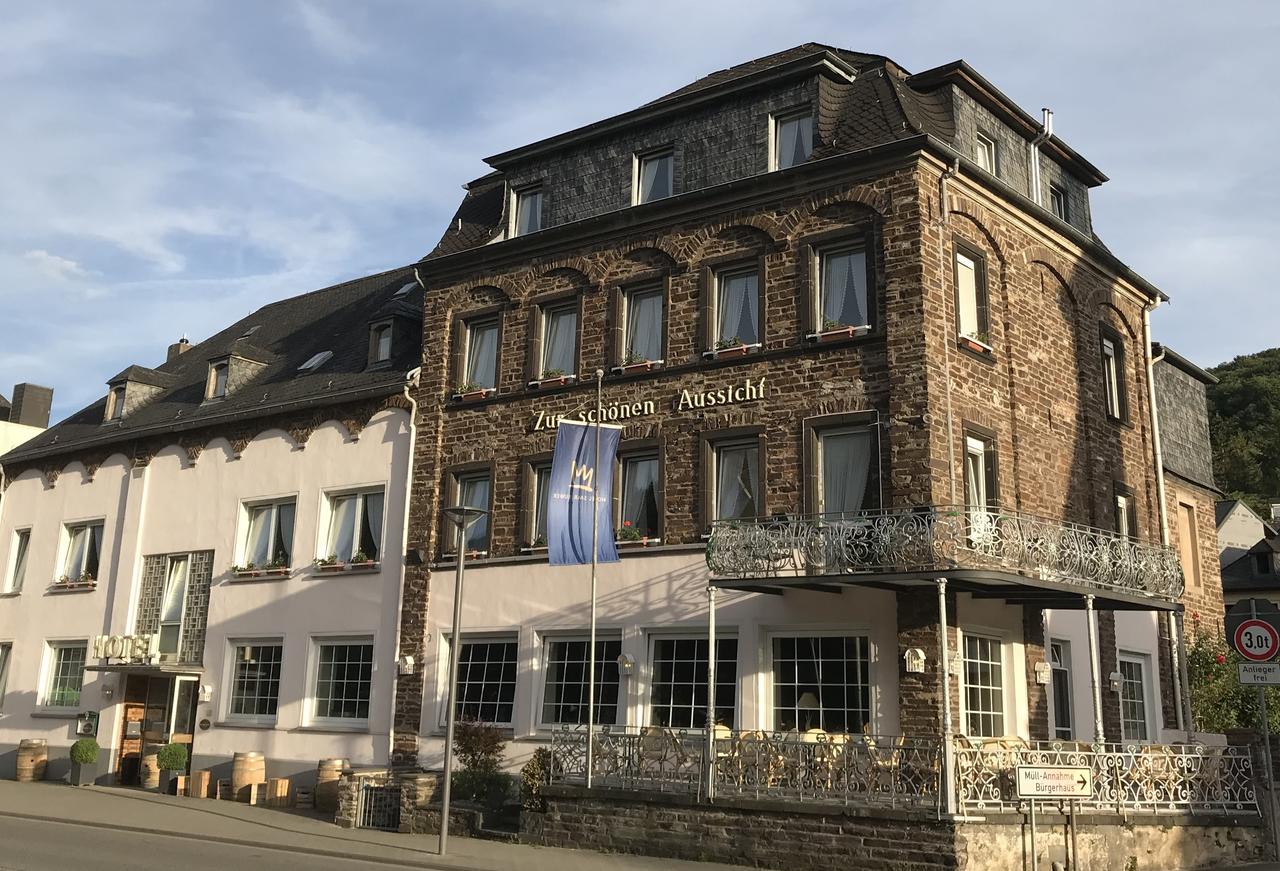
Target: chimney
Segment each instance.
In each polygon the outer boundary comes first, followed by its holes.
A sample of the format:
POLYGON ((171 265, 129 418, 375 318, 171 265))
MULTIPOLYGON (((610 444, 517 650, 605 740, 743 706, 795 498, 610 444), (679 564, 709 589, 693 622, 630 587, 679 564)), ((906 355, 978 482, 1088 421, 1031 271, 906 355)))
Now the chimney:
POLYGON ((1280 502, 1272 502, 1270 505, 1270 513, 1272 521, 1280 521, 1280 502))
POLYGON ((15 385, 10 416, 10 422, 43 429, 48 427, 53 393, 53 389, 25 383, 15 385))
POLYGON ((188 340, 187 336, 184 334, 178 342, 170 345, 167 351, 166 362, 171 361, 187 351, 192 347, 188 340))

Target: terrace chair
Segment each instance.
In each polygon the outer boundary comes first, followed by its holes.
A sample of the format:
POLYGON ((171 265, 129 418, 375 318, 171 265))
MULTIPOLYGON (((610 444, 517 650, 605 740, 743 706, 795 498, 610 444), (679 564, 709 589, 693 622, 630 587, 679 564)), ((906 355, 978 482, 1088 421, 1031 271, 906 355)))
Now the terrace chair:
POLYGON ((761 731, 748 731, 740 734, 737 743, 735 755, 737 762, 737 779, 740 787, 771 788, 781 780, 785 771, 785 759, 779 752, 773 741, 761 731))
POLYGON ((1144 791, 1148 800, 1172 802, 1178 793, 1179 770, 1177 760, 1166 746, 1149 744, 1143 746, 1136 760, 1136 766, 1146 782, 1144 791))
POLYGON ((651 725, 642 728, 637 744, 637 763, 640 777, 661 782, 668 780, 686 769, 689 757, 682 744, 671 730, 660 726, 651 725))

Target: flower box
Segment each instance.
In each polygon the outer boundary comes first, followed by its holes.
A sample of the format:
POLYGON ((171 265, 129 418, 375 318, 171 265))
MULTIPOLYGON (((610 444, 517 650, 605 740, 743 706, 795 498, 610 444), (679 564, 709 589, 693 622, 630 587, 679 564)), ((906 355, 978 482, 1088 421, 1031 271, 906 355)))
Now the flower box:
POLYGON ((976 337, 963 335, 958 338, 958 342, 961 347, 972 352, 983 355, 990 355, 993 351, 992 347, 983 341, 976 337))
POLYGON ((815 333, 811 333, 806 336, 808 341, 820 344, 830 343, 849 339, 869 333, 870 329, 869 324, 859 326, 842 326, 826 329, 815 333))
POLYGON ((366 572, 376 571, 380 566, 380 562, 375 560, 364 560, 357 562, 318 563, 317 568, 320 573, 329 574, 366 572))
POLYGON ((278 567, 254 568, 241 568, 233 567, 232 572, 237 579, 274 578, 288 577, 291 573, 291 568, 287 566, 276 566, 278 567))
POLYGON ((456 392, 453 396, 453 401, 462 403, 479 401, 485 398, 493 392, 494 388, 480 388, 482 389, 471 390, 464 392, 456 392))
POLYGON ((567 374, 541 378, 528 382, 529 389, 544 389, 553 387, 564 386, 573 383, 577 380, 577 376, 572 374, 567 374))
POLYGON ((612 367, 611 374, 618 375, 625 375, 641 373, 651 371, 656 368, 660 368, 665 361, 663 360, 648 360, 629 363, 612 367))
POLYGON ((89 591, 96 588, 96 579, 92 577, 82 577, 73 579, 66 577, 57 579, 49 588, 49 591, 55 593, 68 592, 89 591))
POLYGON ((743 357, 757 350, 762 346, 758 343, 752 343, 713 349, 704 353, 704 357, 708 357, 714 359, 730 359, 743 357))
POLYGON ((317 563, 317 570, 322 573, 338 573, 346 571, 347 565, 342 562, 336 562, 332 563, 317 563))
POLYGON ((642 548, 660 545, 662 541, 662 538, 652 537, 645 537, 637 539, 617 539, 616 543, 619 548, 642 548))

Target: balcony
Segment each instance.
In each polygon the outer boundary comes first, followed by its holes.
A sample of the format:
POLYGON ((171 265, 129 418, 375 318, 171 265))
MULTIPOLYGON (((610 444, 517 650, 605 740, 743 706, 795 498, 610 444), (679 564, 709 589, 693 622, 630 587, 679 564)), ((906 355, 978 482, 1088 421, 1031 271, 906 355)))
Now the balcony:
POLYGON ((706 562, 713 577, 734 581, 716 585, 746 589, 774 589, 787 586, 867 582, 898 584, 921 576, 946 575, 960 589, 1025 601, 1042 601, 1045 607, 1076 607, 1084 595, 1092 594, 1118 608, 1170 607, 1184 591, 1179 559, 1173 549, 1126 538, 1105 530, 998 509, 984 510, 944 506, 886 510, 847 515, 792 516, 715 522, 707 547, 706 562))

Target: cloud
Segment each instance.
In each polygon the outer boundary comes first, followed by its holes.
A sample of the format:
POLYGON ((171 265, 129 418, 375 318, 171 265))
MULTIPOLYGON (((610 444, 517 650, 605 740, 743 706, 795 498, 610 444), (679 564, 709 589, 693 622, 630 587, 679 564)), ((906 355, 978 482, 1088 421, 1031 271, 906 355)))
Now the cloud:
POLYGON ((42 249, 36 249, 25 252, 24 259, 35 266, 42 273, 52 278, 67 281, 85 279, 90 278, 90 273, 73 260, 56 255, 42 249))
POLYGON ((307 34, 316 48, 332 58, 347 62, 364 58, 372 52, 372 45, 356 34, 351 21, 341 19, 318 4, 307 0, 296 0, 295 9, 307 34))

